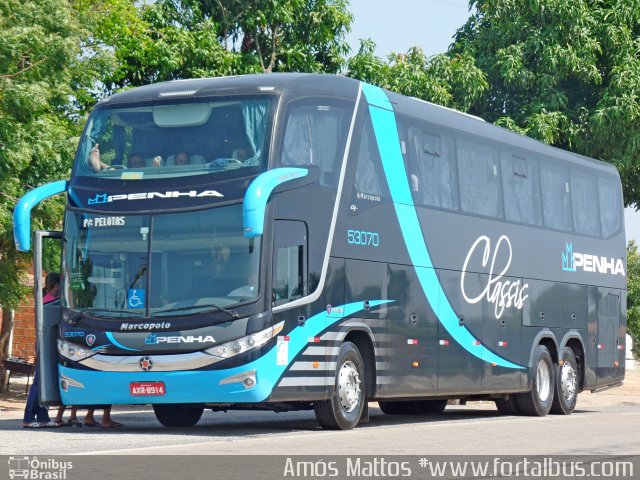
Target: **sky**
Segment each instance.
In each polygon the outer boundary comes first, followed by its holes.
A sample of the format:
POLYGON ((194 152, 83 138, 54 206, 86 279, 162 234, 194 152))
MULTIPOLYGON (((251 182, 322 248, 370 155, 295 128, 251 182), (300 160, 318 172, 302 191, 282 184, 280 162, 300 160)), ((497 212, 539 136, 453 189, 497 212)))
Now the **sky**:
MULTIPOLYGON (((469 16, 468 2, 464 0, 350 0, 351 11, 355 16, 351 32, 347 38, 354 54, 359 50, 359 39, 372 38, 377 45, 376 54, 382 58, 393 52, 404 53, 412 46, 418 46, 429 56, 446 51, 457 29, 465 23, 469 16)), ((640 213, 628 207, 625 211, 625 220, 627 239, 635 239, 640 242, 640 213)))

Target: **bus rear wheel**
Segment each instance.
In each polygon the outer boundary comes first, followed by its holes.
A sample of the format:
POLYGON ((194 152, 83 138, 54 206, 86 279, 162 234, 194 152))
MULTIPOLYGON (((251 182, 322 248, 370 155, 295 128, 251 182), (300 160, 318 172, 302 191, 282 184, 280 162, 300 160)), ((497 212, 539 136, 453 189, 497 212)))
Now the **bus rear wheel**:
POLYGON ((559 365, 555 365, 555 394, 550 413, 567 415, 571 414, 575 408, 577 400, 578 388, 578 377, 579 371, 574 353, 570 348, 565 348, 560 354, 559 365))
POLYGON ((387 415, 397 415, 408 414, 404 406, 407 402, 395 401, 379 401, 378 403, 381 411, 387 415))
POLYGON ((555 389, 555 379, 553 361, 550 353, 546 346, 542 345, 538 345, 534 353, 533 366, 533 376, 532 389, 528 392, 516 395, 516 400, 521 413, 524 415, 535 416, 544 416, 548 414, 551 408, 553 401, 555 389))
POLYGON ((506 398, 495 399, 495 403, 498 411, 501 415, 518 415, 521 413, 514 395, 511 395, 506 398))
POLYGON ((416 415, 420 415, 439 414, 443 413, 447 405, 447 399, 442 399, 440 400, 420 400, 410 401, 408 407, 409 413, 416 415))
POLYGON ((163 425, 169 427, 191 427, 197 424, 203 413, 204 409, 203 407, 178 404, 154 404, 153 407, 157 420, 163 425))
POLYGON ((378 403, 382 412, 388 415, 420 415, 439 414, 443 412, 447 405, 447 399, 442 399, 438 400, 424 400, 402 401, 382 401, 378 403))
POLYGON ((354 428, 359 422, 363 412, 366 399, 365 390, 366 386, 364 362, 358 349, 352 342, 346 342, 341 345, 338 356, 334 389, 330 399, 314 402, 314 409, 317 420, 324 429, 345 430, 354 428))

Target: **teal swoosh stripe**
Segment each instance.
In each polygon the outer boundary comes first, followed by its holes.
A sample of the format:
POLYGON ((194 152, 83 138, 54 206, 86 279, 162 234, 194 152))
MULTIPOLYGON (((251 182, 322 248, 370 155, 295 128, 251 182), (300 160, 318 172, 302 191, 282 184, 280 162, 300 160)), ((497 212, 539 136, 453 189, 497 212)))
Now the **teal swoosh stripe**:
POLYGON ((363 83, 362 87, 369 104, 369 109, 383 166, 404 240, 422 288, 428 301, 432 307, 441 324, 460 346, 473 355, 481 360, 507 368, 518 369, 525 368, 497 355, 488 349, 463 325, 459 325, 458 317, 448 299, 439 281, 428 251, 411 194, 402 156, 393 107, 387 96, 381 88, 363 83))
MULTIPOLYGON (((276 344, 262 356, 250 363, 226 369, 216 370, 199 370, 163 372, 155 371, 124 372, 81 370, 59 365, 59 373, 82 383, 84 388, 71 388, 66 391, 61 391, 63 402, 68 405, 81 405, 91 403, 108 404, 128 404, 153 403, 154 397, 135 397, 130 394, 130 382, 149 380, 166 382, 167 392, 161 399, 161 403, 185 403, 204 400, 216 403, 250 403, 261 402, 267 399, 287 369, 291 366, 293 359, 309 345, 309 338, 319 336, 325 330, 364 309, 364 300, 343 305, 333 307, 330 314, 324 310, 310 317, 303 326, 298 326, 289 333, 288 352, 286 365, 278 365, 276 344), (241 383, 219 384, 223 380, 249 371, 256 370, 258 382, 253 388, 245 388, 241 383)), ((375 307, 393 302, 393 300, 369 300, 369 307, 375 307)), ((111 336, 110 341, 116 340, 111 336)))
MULTIPOLYGON (((290 360, 296 357, 302 350, 308 346, 308 338, 317 336, 323 331, 332 325, 364 309, 364 301, 358 301, 333 308, 337 312, 330 315, 325 311, 319 313, 307 319, 303 327, 296 327, 289 335, 290 339, 288 347, 290 360)), ((275 386, 290 364, 284 365, 275 365, 271 363, 270 354, 264 356, 241 369, 254 368, 263 376, 269 377, 267 382, 275 386)), ((370 300, 368 305, 372 308, 389 303, 393 302, 393 300, 370 300)), ((274 347, 272 356, 276 355, 276 347, 274 347)))
POLYGON ((120 343, 114 336, 112 332, 106 332, 106 335, 108 339, 111 343, 119 348, 124 350, 135 351, 139 351, 141 350, 129 347, 128 347, 120 343))

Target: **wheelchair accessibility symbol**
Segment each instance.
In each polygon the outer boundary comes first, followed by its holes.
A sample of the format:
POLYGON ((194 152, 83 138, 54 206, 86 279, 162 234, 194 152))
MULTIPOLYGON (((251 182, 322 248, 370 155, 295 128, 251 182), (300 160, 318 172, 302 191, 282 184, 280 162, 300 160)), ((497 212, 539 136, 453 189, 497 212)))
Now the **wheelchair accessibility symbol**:
POLYGON ((127 304, 128 308, 135 309, 140 309, 145 308, 145 289, 129 289, 127 297, 127 304))

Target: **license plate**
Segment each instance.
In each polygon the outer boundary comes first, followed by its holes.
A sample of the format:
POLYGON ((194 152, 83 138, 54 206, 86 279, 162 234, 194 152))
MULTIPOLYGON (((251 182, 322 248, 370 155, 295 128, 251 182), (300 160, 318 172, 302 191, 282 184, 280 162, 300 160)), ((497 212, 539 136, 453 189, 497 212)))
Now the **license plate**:
POLYGON ((166 388, 164 382, 130 382, 130 394, 133 396, 163 396, 166 392, 166 388))

